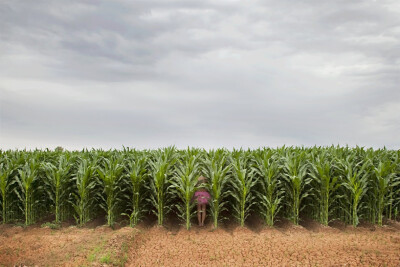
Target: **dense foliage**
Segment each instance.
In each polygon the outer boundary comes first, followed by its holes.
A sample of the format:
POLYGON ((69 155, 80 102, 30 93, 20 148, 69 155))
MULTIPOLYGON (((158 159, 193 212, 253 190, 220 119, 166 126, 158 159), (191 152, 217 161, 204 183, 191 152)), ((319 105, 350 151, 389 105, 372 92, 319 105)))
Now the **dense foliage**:
POLYGON ((393 150, 340 147, 305 147, 262 148, 253 150, 236 150, 218 149, 208 151, 196 148, 181 150, 171 147, 154 150, 142 150, 128 149, 118 150, 64 151, 60 149, 27 151, 0 150, 0 216, 3 223, 22 222, 27 225, 43 220, 53 220, 58 223, 74 217, 78 225, 82 225, 99 216, 104 216, 111 227, 117 219, 126 218, 134 227, 144 215, 152 212, 158 217, 158 224, 163 224, 166 213, 176 214, 189 230, 196 211, 193 195, 198 188, 197 178, 201 175, 207 177, 206 187, 212 197, 209 207, 214 228, 223 219, 235 217, 242 226, 250 214, 259 214, 268 226, 272 226, 278 217, 288 218, 296 225, 303 217, 313 218, 326 225, 333 220, 341 220, 356 227, 361 220, 381 225, 388 219, 397 219, 400 206, 400 151, 393 150))

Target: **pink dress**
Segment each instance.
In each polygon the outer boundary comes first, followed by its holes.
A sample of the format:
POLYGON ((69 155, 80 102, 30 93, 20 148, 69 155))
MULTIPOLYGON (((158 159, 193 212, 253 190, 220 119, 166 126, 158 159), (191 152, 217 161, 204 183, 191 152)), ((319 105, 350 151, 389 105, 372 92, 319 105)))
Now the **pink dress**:
POLYGON ((197 200, 198 204, 207 204, 209 199, 211 198, 210 194, 206 191, 199 191, 195 192, 195 199, 197 200))

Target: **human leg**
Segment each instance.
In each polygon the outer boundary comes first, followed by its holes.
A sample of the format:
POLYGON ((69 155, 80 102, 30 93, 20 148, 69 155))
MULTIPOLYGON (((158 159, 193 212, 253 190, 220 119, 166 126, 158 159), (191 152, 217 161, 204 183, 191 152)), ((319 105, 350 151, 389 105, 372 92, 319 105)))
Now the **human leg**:
POLYGON ((202 220, 201 223, 203 227, 204 225, 204 223, 206 215, 206 204, 202 204, 202 220))
POLYGON ((197 209, 198 225, 201 226, 202 218, 202 211, 201 204, 197 204, 197 209))

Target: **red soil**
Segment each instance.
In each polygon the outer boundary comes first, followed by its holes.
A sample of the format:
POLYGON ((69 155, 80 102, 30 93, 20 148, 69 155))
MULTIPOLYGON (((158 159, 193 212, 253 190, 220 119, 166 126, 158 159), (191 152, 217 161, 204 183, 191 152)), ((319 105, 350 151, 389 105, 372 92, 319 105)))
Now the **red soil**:
POLYGON ((383 227, 364 225, 356 229, 337 224, 332 227, 324 227, 313 221, 303 223, 303 226, 294 226, 287 222, 281 223, 274 229, 264 228, 260 226, 247 228, 228 226, 213 231, 209 225, 203 228, 195 226, 189 231, 176 226, 167 228, 154 226, 148 228, 141 226, 135 229, 127 227, 115 230, 102 226, 91 229, 85 228, 67 227, 57 230, 32 226, 27 228, 0 225, 0 266, 83 266, 121 266, 127 261, 127 266, 267 266, 400 266, 400 224, 396 223, 383 227))

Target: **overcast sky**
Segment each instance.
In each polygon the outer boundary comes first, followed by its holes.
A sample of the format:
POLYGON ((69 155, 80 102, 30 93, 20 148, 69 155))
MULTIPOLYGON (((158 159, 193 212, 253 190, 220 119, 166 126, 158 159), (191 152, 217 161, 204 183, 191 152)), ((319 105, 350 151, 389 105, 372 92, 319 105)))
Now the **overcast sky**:
POLYGON ((354 0, 332 1, 311 0, 307 1, 229 1, 225 0, 139 1, 36 1, 1 0, 0 5, 0 149, 27 148, 53 148, 59 145, 69 149, 122 147, 155 148, 167 145, 205 147, 248 147, 292 145, 356 145, 400 149, 400 0, 358 1, 354 0))

